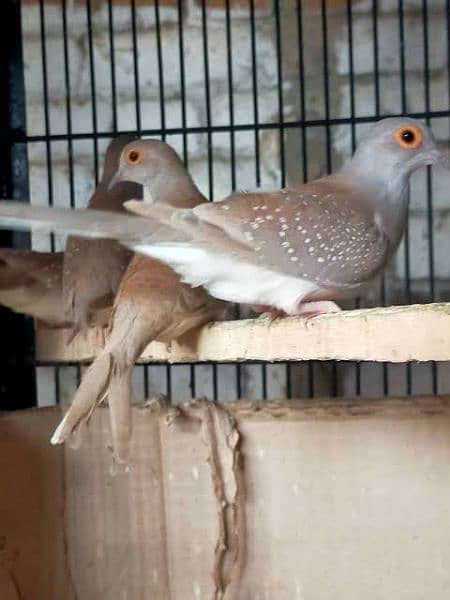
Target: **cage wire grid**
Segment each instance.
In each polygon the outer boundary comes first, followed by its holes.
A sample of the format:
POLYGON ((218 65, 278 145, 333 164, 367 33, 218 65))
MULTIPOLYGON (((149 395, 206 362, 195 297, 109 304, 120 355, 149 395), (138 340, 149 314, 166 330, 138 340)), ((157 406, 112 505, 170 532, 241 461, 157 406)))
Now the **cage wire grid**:
MULTIPOLYGON (((398 111, 385 111, 382 100, 387 88, 380 67, 380 28, 382 21, 380 2, 373 0, 368 13, 372 68, 370 76, 372 110, 363 112, 357 109, 357 83, 355 31, 362 17, 351 0, 341 3, 339 11, 339 39, 347 54, 347 74, 335 76, 335 3, 319 0, 312 16, 311 2, 274 0, 265 20, 269 25, 274 55, 274 104, 271 118, 262 118, 261 99, 267 92, 258 73, 266 67, 259 52, 261 36, 268 30, 261 26, 256 0, 240 3, 237 18, 231 0, 223 0, 223 18, 219 26, 206 0, 175 3, 176 18, 170 25, 172 59, 177 56, 179 75, 179 125, 168 118, 168 99, 166 81, 170 67, 165 42, 168 34, 159 0, 148 4, 153 13, 159 115, 155 116, 155 127, 144 117, 142 27, 139 10, 143 4, 132 0, 120 4, 129 8, 130 64, 133 117, 124 125, 120 113, 123 94, 118 83, 118 43, 117 4, 111 0, 101 3, 106 11, 106 28, 101 34, 109 59, 99 72, 96 48, 98 2, 76 0, 77 10, 84 11, 84 29, 78 35, 86 45, 86 71, 91 128, 80 132, 73 116, 76 95, 71 68, 71 22, 74 4, 69 0, 51 3, 60 9, 65 121, 64 131, 52 128, 51 58, 47 28, 50 6, 43 0, 36 0, 37 36, 40 63, 42 123, 40 131, 30 131, 25 116, 24 62, 20 49, 27 43, 22 37, 18 1, 9 0, 5 3, 14 12, 16 25, 8 34, 14 37, 15 52, 8 57, 10 80, 15 95, 10 97, 9 120, 4 126, 10 140, 8 163, 13 164, 11 180, 3 189, 3 196, 28 197, 28 176, 25 159, 38 147, 45 165, 47 201, 51 205, 56 203, 54 160, 55 150, 65 144, 69 205, 80 205, 76 187, 77 152, 81 144, 92 144, 92 174, 97 184, 103 149, 112 136, 123 132, 180 142, 181 153, 188 169, 194 137, 200 139, 205 151, 205 187, 209 200, 220 199, 215 192, 220 166, 216 159, 218 138, 228 137, 229 192, 239 187, 239 135, 252 137, 253 186, 263 185, 264 136, 268 135, 276 148, 274 169, 277 187, 318 176, 317 163, 328 173, 343 160, 332 144, 343 130, 348 140, 344 155, 354 150, 360 131, 383 116, 407 114, 424 120, 434 128, 445 125, 448 139, 450 110, 433 106, 431 92, 429 2, 414 3, 420 16, 422 65, 423 110, 409 110, 409 96, 418 92, 409 87, 406 53, 409 3, 399 0, 388 3, 395 14, 398 57, 397 83, 399 90, 398 111), (200 121, 192 125, 189 115, 189 75, 193 56, 186 56, 186 29, 192 28, 193 19, 201 37, 198 62, 202 70, 202 112, 200 121), (236 20, 248 37, 250 72, 248 84, 251 118, 237 118, 239 102, 236 78, 236 20), (228 107, 226 123, 215 122, 215 101, 211 89, 217 75, 210 65, 218 27, 222 28, 225 50, 220 59, 224 74, 220 86, 228 107), (110 81, 111 128, 105 129, 100 124, 98 81, 106 78, 110 81), (317 58, 313 82, 321 99, 319 109, 312 105, 308 92, 312 66, 307 64, 312 43, 317 58), (348 100, 345 111, 333 109, 332 97, 337 79, 348 100), (295 105, 287 116, 286 104, 295 105)), ((449 370, 446 364, 405 365, 345 363, 313 361, 306 363, 232 365, 136 366, 137 398, 142 398, 158 391, 174 393, 175 401, 204 394, 216 400, 230 400, 241 397, 268 398, 333 395, 383 395, 444 392, 450 388, 449 370)), ((436 274, 435 209, 433 201, 434 174, 428 168, 422 205, 425 216, 427 276, 419 294, 420 301, 449 300, 445 283, 438 288, 436 274)), ((400 251, 404 282, 392 286, 392 272, 384 278, 375 294, 355 306, 414 302, 418 298, 412 287, 411 238, 409 225, 400 251)), ((63 367, 32 362, 29 351, 22 361, 52 373, 54 398, 58 403, 66 392, 68 398, 81 377, 82 366, 63 367)), ((450 0, 441 3, 446 29, 447 100, 450 96, 448 69, 450 18, 450 0)), ((30 237, 13 235, 4 244, 28 245, 30 237)), ((58 245, 51 235, 48 244, 53 251, 58 245)))

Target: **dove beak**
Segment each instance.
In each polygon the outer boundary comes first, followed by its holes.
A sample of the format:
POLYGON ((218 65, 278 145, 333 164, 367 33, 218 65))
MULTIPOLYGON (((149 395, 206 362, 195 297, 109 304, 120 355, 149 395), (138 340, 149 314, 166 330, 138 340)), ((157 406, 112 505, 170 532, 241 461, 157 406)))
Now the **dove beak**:
POLYGON ((443 150, 439 148, 435 148, 430 154, 430 164, 435 164, 440 166, 450 171, 450 158, 448 150, 443 150))
POLYGON ((437 164, 448 170, 450 170, 450 157, 448 153, 446 152, 440 152, 440 155, 437 161, 437 164))

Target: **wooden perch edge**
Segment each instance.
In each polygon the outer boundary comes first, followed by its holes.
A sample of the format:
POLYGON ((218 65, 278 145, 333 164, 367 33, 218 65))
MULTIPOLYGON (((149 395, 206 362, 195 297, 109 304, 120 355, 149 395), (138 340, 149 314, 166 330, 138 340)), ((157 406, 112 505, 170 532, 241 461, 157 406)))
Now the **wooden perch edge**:
MULTIPOLYGON (((217 361, 221 362, 307 360, 343 360, 397 362, 418 361, 450 361, 450 303, 427 304, 355 310, 318 317, 307 322, 303 319, 295 317, 282 318, 271 322, 267 319, 233 321, 211 324, 181 338, 168 350, 164 344, 153 342, 143 352, 140 362, 168 362, 175 363, 217 361)), ((67 331, 38 329, 36 333, 36 357, 39 362, 49 363, 91 361, 98 352, 93 336, 88 335, 85 339, 79 336, 70 344, 66 345, 67 331)))

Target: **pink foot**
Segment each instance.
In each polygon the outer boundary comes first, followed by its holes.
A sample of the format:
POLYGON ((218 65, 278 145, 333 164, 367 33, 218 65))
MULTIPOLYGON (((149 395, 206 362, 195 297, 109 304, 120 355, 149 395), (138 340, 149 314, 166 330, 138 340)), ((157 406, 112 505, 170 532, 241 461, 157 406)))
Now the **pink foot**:
POLYGON ((292 314, 298 316, 302 316, 306 317, 308 321, 320 315, 324 314, 340 312, 342 310, 335 302, 331 301, 312 301, 310 302, 302 302, 298 304, 295 310, 292 314))

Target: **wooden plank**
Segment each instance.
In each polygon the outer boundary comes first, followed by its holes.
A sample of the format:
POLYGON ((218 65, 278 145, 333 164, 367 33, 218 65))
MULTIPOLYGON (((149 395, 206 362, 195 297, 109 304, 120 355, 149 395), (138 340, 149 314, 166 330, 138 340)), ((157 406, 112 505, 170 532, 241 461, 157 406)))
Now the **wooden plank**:
MULTIPOLYGON (((391 307, 357 310, 322 316, 307 321, 296 317, 283 318, 271 322, 267 319, 232 321, 212 324, 188 335, 173 343, 170 349, 160 343, 152 343, 143 352, 140 362, 170 362, 174 363, 211 361, 238 362, 253 360, 269 361, 302 360, 347 360, 401 362, 414 361, 450 361, 450 303, 431 304, 391 307)), ((62 331, 39 329, 36 338, 36 355, 38 360, 45 363, 91 361, 98 351, 94 342, 94 336, 78 337, 70 345, 66 345, 67 333, 62 331)))

